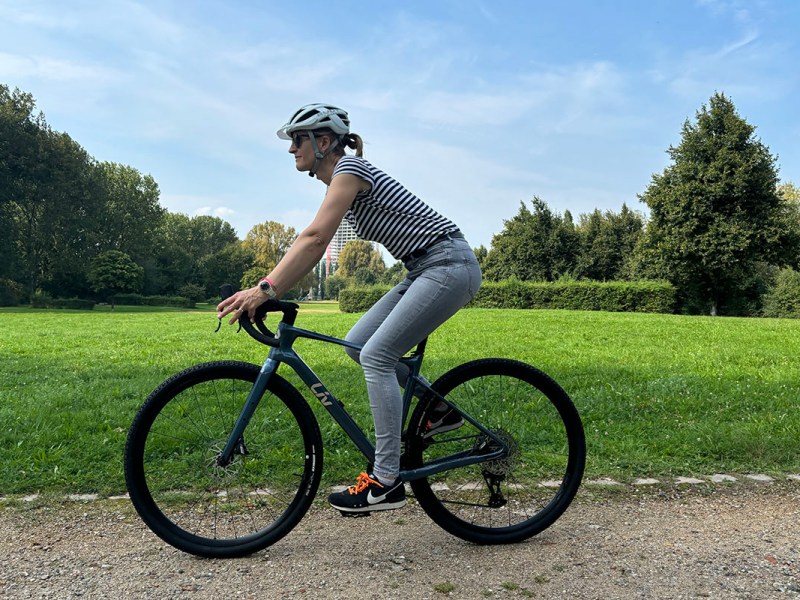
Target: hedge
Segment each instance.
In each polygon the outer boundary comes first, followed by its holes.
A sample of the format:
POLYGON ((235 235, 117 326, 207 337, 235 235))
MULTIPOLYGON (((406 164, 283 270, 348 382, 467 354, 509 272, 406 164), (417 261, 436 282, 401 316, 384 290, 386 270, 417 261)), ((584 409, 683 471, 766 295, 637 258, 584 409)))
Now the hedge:
POLYGON ((60 309, 93 310, 95 305, 94 300, 89 300, 77 298, 71 298, 67 299, 59 298, 52 298, 43 294, 36 294, 31 301, 32 308, 60 309))
POLYGON ((139 294, 118 294, 113 297, 113 304, 118 305, 139 306, 143 305, 148 306, 170 306, 188 308, 195 308, 195 302, 185 297, 179 296, 168 296, 160 295, 146 296, 139 294))
POLYGON ((615 312, 645 312, 670 313, 674 311, 676 300, 676 291, 672 284, 662 281, 617 281, 607 282, 585 281, 553 282, 523 282, 514 279, 501 282, 484 282, 478 293, 468 306, 488 308, 535 308, 608 311, 615 312))
POLYGON ((347 313, 359 312, 363 312, 367 310, 373 305, 385 294, 389 291, 390 287, 377 285, 368 287, 356 288, 345 288, 340 290, 338 298, 340 311, 347 313))
MULTIPOLYGON (((621 281, 605 282, 583 281, 555 282, 526 282, 513 279, 500 282, 484 282, 475 298, 469 303, 468 307, 489 308, 546 309, 591 310, 617 312, 673 313, 676 302, 676 291, 672 284, 662 281, 621 281)), ((372 306, 389 288, 383 285, 366 288, 350 288, 341 290, 339 298, 341 312, 363 312, 372 306)))

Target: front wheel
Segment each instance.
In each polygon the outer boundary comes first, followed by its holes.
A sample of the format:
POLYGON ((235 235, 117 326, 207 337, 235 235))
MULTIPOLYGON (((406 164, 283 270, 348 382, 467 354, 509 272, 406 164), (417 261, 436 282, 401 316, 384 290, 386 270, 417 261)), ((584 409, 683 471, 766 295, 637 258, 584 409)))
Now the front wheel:
POLYGON ((273 374, 254 414, 238 443, 231 462, 222 466, 218 460, 259 372, 259 367, 246 363, 225 361, 198 365, 173 376, 155 390, 140 409, 129 431, 124 458, 126 482, 132 503, 149 528, 165 541, 183 551, 201 556, 220 558, 242 556, 262 549, 280 539, 298 523, 312 502, 320 481, 322 465, 322 444, 318 425, 311 410, 298 391, 277 374, 273 374))
MULTIPOLYGON (((524 540, 550 526, 568 507, 578 490, 583 474, 586 454, 584 432, 577 410, 564 390, 547 375, 527 364, 507 359, 483 359, 461 365, 443 375, 431 387, 487 429, 509 449, 504 455, 494 459, 449 470, 410 482, 419 504, 433 520, 448 532, 467 541, 484 544, 511 543, 524 540)), ((409 464, 415 468, 433 460, 455 455, 487 454, 503 446, 466 420, 461 427, 436 435, 426 434, 432 413, 439 401, 431 398, 419 403, 411 418, 408 452, 409 464)))

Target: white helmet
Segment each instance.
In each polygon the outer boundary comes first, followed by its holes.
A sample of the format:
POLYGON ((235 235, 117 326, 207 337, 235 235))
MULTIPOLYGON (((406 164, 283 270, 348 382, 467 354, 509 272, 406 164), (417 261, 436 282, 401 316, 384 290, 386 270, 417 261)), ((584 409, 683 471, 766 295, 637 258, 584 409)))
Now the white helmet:
POLYGON ((297 110, 288 122, 278 130, 277 134, 279 138, 287 140, 291 139, 291 134, 297 131, 308 131, 320 129, 328 129, 338 136, 347 135, 350 131, 350 122, 347 112, 340 108, 327 104, 316 103, 306 105, 297 110))

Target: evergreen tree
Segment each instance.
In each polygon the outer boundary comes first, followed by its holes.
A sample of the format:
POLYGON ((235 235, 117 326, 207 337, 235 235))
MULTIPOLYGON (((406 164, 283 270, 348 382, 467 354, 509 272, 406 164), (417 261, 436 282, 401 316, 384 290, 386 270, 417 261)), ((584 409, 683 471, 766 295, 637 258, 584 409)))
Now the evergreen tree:
POLYGON ((524 281, 552 281, 562 275, 570 273, 576 264, 576 253, 578 245, 578 238, 571 215, 567 211, 563 218, 553 213, 546 203, 537 197, 533 197, 531 211, 521 202, 519 212, 512 219, 505 221, 503 231, 492 238, 491 247, 482 265, 487 280, 498 281, 514 277, 524 281))

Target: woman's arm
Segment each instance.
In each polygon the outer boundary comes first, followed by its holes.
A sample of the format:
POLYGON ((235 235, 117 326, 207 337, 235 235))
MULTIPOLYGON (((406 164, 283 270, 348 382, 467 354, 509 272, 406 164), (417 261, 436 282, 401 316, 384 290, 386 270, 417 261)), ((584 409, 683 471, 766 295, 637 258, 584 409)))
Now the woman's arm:
MULTIPOLYGON (((267 276, 279 296, 289 290, 307 274, 322 258, 343 217, 352 204, 358 192, 369 184, 352 174, 342 173, 333 179, 317 214, 311 224, 300 233, 284 256, 267 276)), ((241 312, 246 312, 252 320, 256 308, 267 299, 257 286, 247 290, 243 290, 220 303, 217 308, 217 317, 221 319, 233 312, 237 312, 229 322, 235 323, 241 312)))

